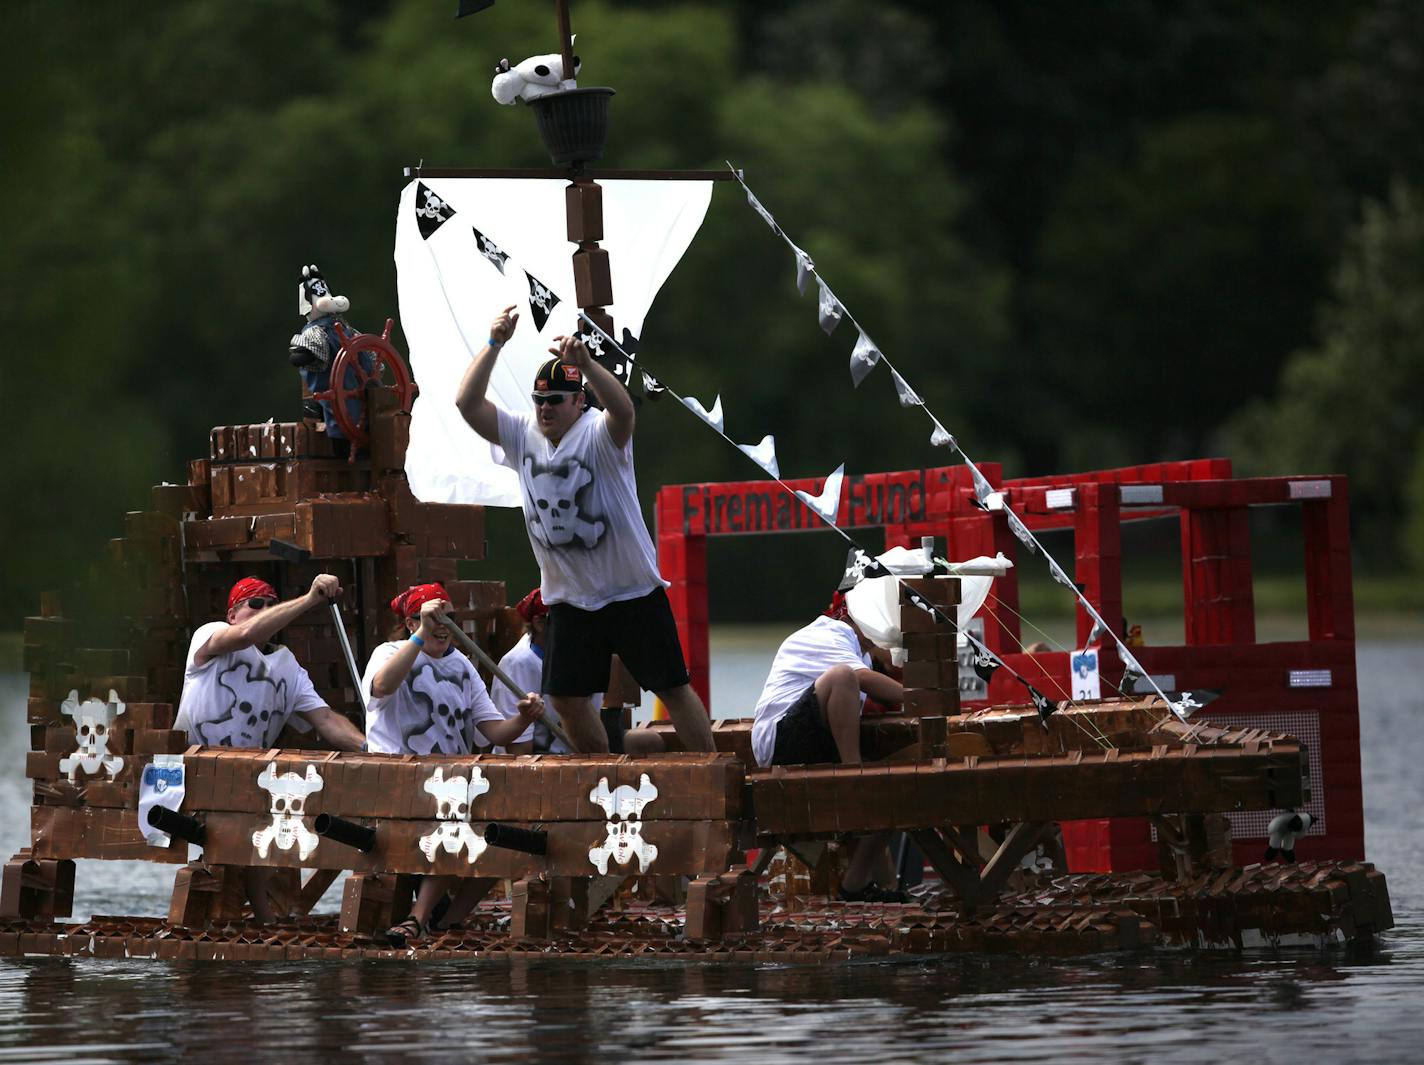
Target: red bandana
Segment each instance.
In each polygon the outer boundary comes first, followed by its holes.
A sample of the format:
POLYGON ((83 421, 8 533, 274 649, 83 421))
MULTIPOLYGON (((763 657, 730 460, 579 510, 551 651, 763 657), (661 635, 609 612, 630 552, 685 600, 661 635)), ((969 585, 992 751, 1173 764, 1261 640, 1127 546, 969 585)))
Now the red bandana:
POLYGON ((390 602, 392 609, 403 618, 415 616, 426 602, 434 600, 450 600, 450 595, 439 582, 429 584, 415 585, 403 592, 390 602))
POLYGON ((515 608, 518 613, 526 623, 531 623, 534 619, 548 615, 549 610, 542 598, 541 589, 535 588, 518 603, 515 608))
POLYGON ((833 593, 832 601, 823 614, 833 619, 843 621, 849 618, 848 609, 844 593, 837 591, 833 593))
POLYGON ((228 602, 228 610, 231 610, 246 600, 257 597, 277 599, 277 592, 270 584, 260 578, 248 577, 240 580, 233 586, 230 592, 228 602))

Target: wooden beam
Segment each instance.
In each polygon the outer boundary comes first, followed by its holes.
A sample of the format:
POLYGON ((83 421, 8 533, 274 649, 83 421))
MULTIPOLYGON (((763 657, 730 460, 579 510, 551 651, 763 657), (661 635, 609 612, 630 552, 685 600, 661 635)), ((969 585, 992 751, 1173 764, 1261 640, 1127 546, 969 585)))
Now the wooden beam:
MULTIPOLYGON (((406 178, 490 178, 503 179, 514 178, 570 180, 575 174, 570 168, 443 168, 406 166, 403 173, 406 178)), ((577 172, 580 179, 605 180, 668 180, 729 181, 735 178, 729 170, 684 170, 650 169, 617 170, 609 169, 587 169, 577 172)))
POLYGON ((967 908, 972 909, 978 906, 981 900, 981 882, 977 869, 973 869, 956 858, 944 838, 935 828, 911 830, 910 835, 942 878, 960 897, 967 908))

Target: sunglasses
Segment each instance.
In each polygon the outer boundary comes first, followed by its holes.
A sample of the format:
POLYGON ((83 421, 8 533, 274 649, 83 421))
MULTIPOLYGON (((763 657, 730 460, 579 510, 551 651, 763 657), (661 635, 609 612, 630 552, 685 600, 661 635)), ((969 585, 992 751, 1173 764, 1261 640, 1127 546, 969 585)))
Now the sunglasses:
POLYGON ((262 610, 275 604, 278 600, 261 597, 253 597, 243 601, 243 604, 248 606, 251 610, 262 610))
POLYGON ((533 401, 536 406, 550 405, 555 406, 561 405, 568 397, 564 394, 552 394, 548 395, 534 394, 532 396, 533 401))

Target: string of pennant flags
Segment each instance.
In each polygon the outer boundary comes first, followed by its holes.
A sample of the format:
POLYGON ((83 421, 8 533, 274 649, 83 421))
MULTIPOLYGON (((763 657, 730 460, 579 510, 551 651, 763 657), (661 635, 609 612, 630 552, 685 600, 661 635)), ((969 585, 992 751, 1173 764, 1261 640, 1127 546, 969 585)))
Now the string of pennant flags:
POLYGON ((1042 556, 1053 580, 1071 592, 1093 622, 1085 647, 1103 638, 1111 638, 1125 666, 1119 692, 1145 680, 1181 720, 1211 699, 1206 693, 1182 693, 1176 701, 1168 697, 1066 572, 1011 507, 1002 492, 996 492, 969 455, 839 299, 819 273, 811 257, 793 241, 749 187, 740 171, 728 161, 727 165, 746 196, 748 204, 792 251, 796 261, 796 285, 803 295, 813 278, 818 290, 817 322, 829 337, 843 319, 850 322, 858 332, 850 357, 850 370, 853 386, 858 388, 881 361, 890 372, 899 403, 904 408, 919 407, 932 423, 931 446, 946 447, 959 455, 971 473, 976 504, 986 511, 1003 511, 1012 534, 1034 555, 1042 556))
MULTIPOLYGON (((829 336, 842 319, 848 319, 859 332, 850 362, 853 383, 857 388, 880 361, 887 364, 901 407, 919 406, 933 422, 932 445, 952 447, 971 470, 976 504, 986 510, 1004 510, 1014 535, 1033 553, 1045 556, 1054 580, 1073 591, 1095 622, 1088 644, 1105 634, 1114 638, 1126 667, 1124 686, 1144 677, 1180 719, 1201 706, 1187 694, 1179 701, 1171 700, 1142 668, 1121 641, 984 476, 943 425, 820 277, 811 258, 793 243, 733 167, 733 173, 752 207, 796 255, 798 291, 804 292, 813 277, 818 285, 818 320, 829 336)), ((637 339, 624 327, 622 341, 616 340, 579 308, 578 315, 585 328, 578 331, 593 357, 629 388, 636 364, 646 395, 668 394, 740 451, 851 545, 847 571, 855 570, 858 576, 897 576, 882 566, 836 522, 845 467, 843 462, 824 479, 821 492, 814 494, 793 488, 782 479, 773 435, 767 434, 756 444, 739 443, 727 434, 720 393, 709 408, 694 397, 680 395, 637 359, 637 339)), ((464 334, 429 239, 458 213, 452 205, 418 181, 415 199, 416 222, 431 257, 444 300, 463 342, 472 357, 481 349, 464 334)), ((972 667, 985 684, 1000 667, 1023 686, 1041 718, 1051 715, 1059 707, 971 632, 961 630, 972 651, 972 667)), ((520 267, 527 282, 530 311, 538 332, 542 331, 560 298, 532 274, 520 267)), ((469 226, 477 249, 503 276, 512 258, 476 227, 469 226)), ((954 621, 910 590, 910 601, 944 620, 954 621)))

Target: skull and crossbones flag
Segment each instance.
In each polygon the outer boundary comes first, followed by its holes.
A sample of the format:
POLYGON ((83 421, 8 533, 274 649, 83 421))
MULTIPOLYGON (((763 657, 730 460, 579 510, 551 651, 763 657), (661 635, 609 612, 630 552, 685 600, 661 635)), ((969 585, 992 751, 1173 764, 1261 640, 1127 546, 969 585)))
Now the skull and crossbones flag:
POLYGON ((472 230, 479 252, 504 275, 505 265, 509 257, 497 244, 478 229, 472 226, 472 230))
POLYGON ((843 307, 830 288, 823 280, 818 280, 819 291, 818 308, 818 318, 820 326, 827 335, 831 335, 843 317, 844 311, 843 307))
POLYGON ((1056 703, 1050 700, 1030 683, 1026 679, 1023 683, 1029 694, 1032 703, 1039 714, 1042 721, 1046 724, 1047 718, 1056 711, 1058 707, 1056 703))
POLYGON ((957 441, 954 436, 947 431, 942 424, 936 420, 934 429, 930 438, 930 443, 932 447, 946 446, 957 450, 958 446, 957 441))
POLYGON ((454 209, 427 186, 418 182, 415 200, 415 212, 421 237, 427 240, 447 221, 455 214, 454 209))
POLYGON ((849 549, 843 576, 837 590, 847 591, 859 584, 862 580, 882 577, 890 575, 887 567, 858 547, 853 547, 849 549))
POLYGON ((850 358, 850 371, 854 387, 858 388, 881 358, 882 354, 872 340, 863 332, 859 332, 850 358))
POLYGON ((526 276, 528 284, 530 309, 538 332, 542 332, 554 308, 559 304, 560 300, 554 293, 540 282, 531 274, 526 271, 526 276))
MULTIPOLYGON (((620 351, 618 346, 607 340, 600 331, 589 325, 575 333, 576 337, 584 342, 592 358, 600 365, 611 373, 626 389, 630 387, 633 369, 633 365, 626 346, 620 351)), ((625 328, 625 338, 629 334, 625 328)))
POLYGON ((647 372, 642 372, 641 376, 644 392, 650 399, 655 399, 660 398, 663 393, 667 391, 666 386, 662 385, 657 379, 647 372))
POLYGON ((1217 690, 1205 689, 1196 689, 1191 691, 1173 692, 1167 692, 1169 707, 1178 718, 1184 721, 1193 713, 1220 697, 1221 692, 1217 690))

